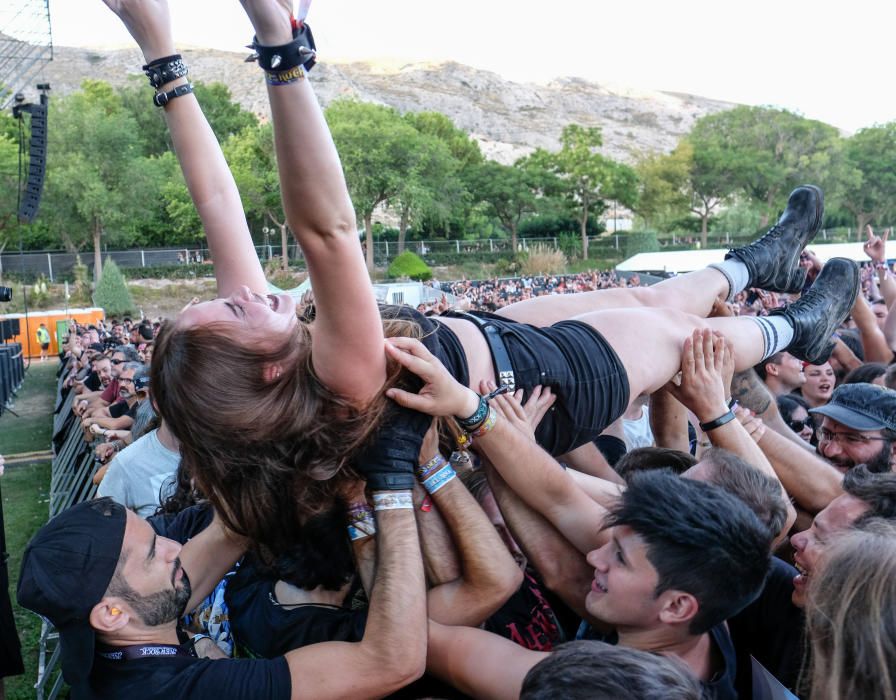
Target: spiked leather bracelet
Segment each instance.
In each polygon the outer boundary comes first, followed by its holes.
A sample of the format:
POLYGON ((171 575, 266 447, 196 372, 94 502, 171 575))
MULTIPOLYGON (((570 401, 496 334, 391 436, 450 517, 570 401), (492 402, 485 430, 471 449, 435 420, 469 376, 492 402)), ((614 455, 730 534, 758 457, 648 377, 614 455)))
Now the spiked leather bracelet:
POLYGON ((257 60, 259 66, 269 73, 281 74, 300 66, 306 71, 311 69, 316 63, 316 45, 310 27, 305 23, 297 24, 293 27, 293 41, 279 46, 266 46, 259 44, 257 37, 253 37, 253 41, 248 47, 255 53, 249 57, 247 61, 257 60))

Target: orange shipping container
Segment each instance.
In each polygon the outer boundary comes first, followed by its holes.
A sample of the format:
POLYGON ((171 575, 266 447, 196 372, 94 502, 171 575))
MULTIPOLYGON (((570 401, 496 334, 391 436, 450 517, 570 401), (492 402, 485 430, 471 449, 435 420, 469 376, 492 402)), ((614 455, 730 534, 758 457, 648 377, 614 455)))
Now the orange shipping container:
POLYGON ((11 338, 12 342, 22 342, 25 357, 40 358, 40 346, 37 340, 36 332, 41 323, 45 324, 50 334, 50 347, 47 353, 52 356, 59 353, 59 342, 64 342, 69 323, 74 320, 83 325, 95 324, 106 317, 103 308, 90 307, 62 310, 36 311, 26 314, 12 314, 0 315, 0 320, 19 319, 19 334, 11 338))

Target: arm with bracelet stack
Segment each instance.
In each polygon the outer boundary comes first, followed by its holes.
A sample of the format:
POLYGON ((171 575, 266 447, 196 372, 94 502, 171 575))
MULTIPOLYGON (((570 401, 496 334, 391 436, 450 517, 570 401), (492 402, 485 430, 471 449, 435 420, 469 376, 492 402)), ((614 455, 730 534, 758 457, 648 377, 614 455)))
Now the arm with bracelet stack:
POLYGON ((557 461, 506 420, 499 420, 494 408, 488 406, 488 400, 457 382, 439 361, 419 341, 409 338, 389 338, 386 344, 389 357, 420 377, 426 384, 417 395, 397 388, 387 389, 387 396, 407 407, 439 416, 455 415, 468 433, 469 439, 483 451, 506 482, 525 502, 549 521, 583 554, 601 546, 607 535, 593 525, 602 521, 607 511, 587 495, 557 461))

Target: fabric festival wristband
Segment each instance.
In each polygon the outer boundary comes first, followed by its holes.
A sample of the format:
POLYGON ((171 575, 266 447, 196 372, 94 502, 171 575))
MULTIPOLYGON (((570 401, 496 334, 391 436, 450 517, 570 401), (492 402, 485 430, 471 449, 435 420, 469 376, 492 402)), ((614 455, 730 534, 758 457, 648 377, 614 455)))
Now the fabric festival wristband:
POLYGON ((490 408, 487 416, 479 427, 471 433, 472 437, 481 437, 494 428, 497 418, 497 414, 494 408, 490 408))
POLYGON ((458 418, 458 423, 466 430, 470 430, 476 428, 486 419, 489 408, 488 401, 485 396, 480 396, 478 405, 476 411, 470 416, 464 419, 458 418))
POLYGON ((735 414, 730 409, 728 412, 713 420, 705 423, 700 423, 699 426, 704 433, 718 428, 735 419, 735 414))
POLYGON ((376 535, 376 524, 373 510, 369 507, 367 502, 353 504, 349 507, 348 514, 349 523, 347 527, 351 540, 353 541, 376 535))
POLYGON ((302 66, 297 66, 288 70, 280 72, 270 71, 265 71, 265 75, 267 84, 273 86, 280 86, 290 84, 302 80, 305 76, 305 72, 302 66))
POLYGON ((427 492, 432 495, 456 477, 456 473, 452 467, 446 466, 425 480, 422 485, 427 492))
POLYGON ((410 491, 395 492, 377 492, 373 493, 374 511, 380 511, 402 509, 408 509, 412 510, 414 508, 412 495, 410 491))
POLYGON ((437 455, 427 462, 417 467, 415 471, 418 478, 421 482, 424 481, 443 467, 447 465, 447 462, 441 454, 435 454, 437 455))

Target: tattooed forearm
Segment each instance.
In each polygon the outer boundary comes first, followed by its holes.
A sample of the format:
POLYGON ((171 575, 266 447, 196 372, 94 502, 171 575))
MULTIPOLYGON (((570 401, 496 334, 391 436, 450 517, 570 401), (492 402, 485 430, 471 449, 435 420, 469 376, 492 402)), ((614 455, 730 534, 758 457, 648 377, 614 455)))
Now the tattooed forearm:
POLYGON ((734 374, 731 387, 732 393, 732 398, 736 399, 740 405, 749 409, 758 415, 764 414, 769 408, 773 400, 773 396, 765 385, 759 378, 753 368, 734 374))

